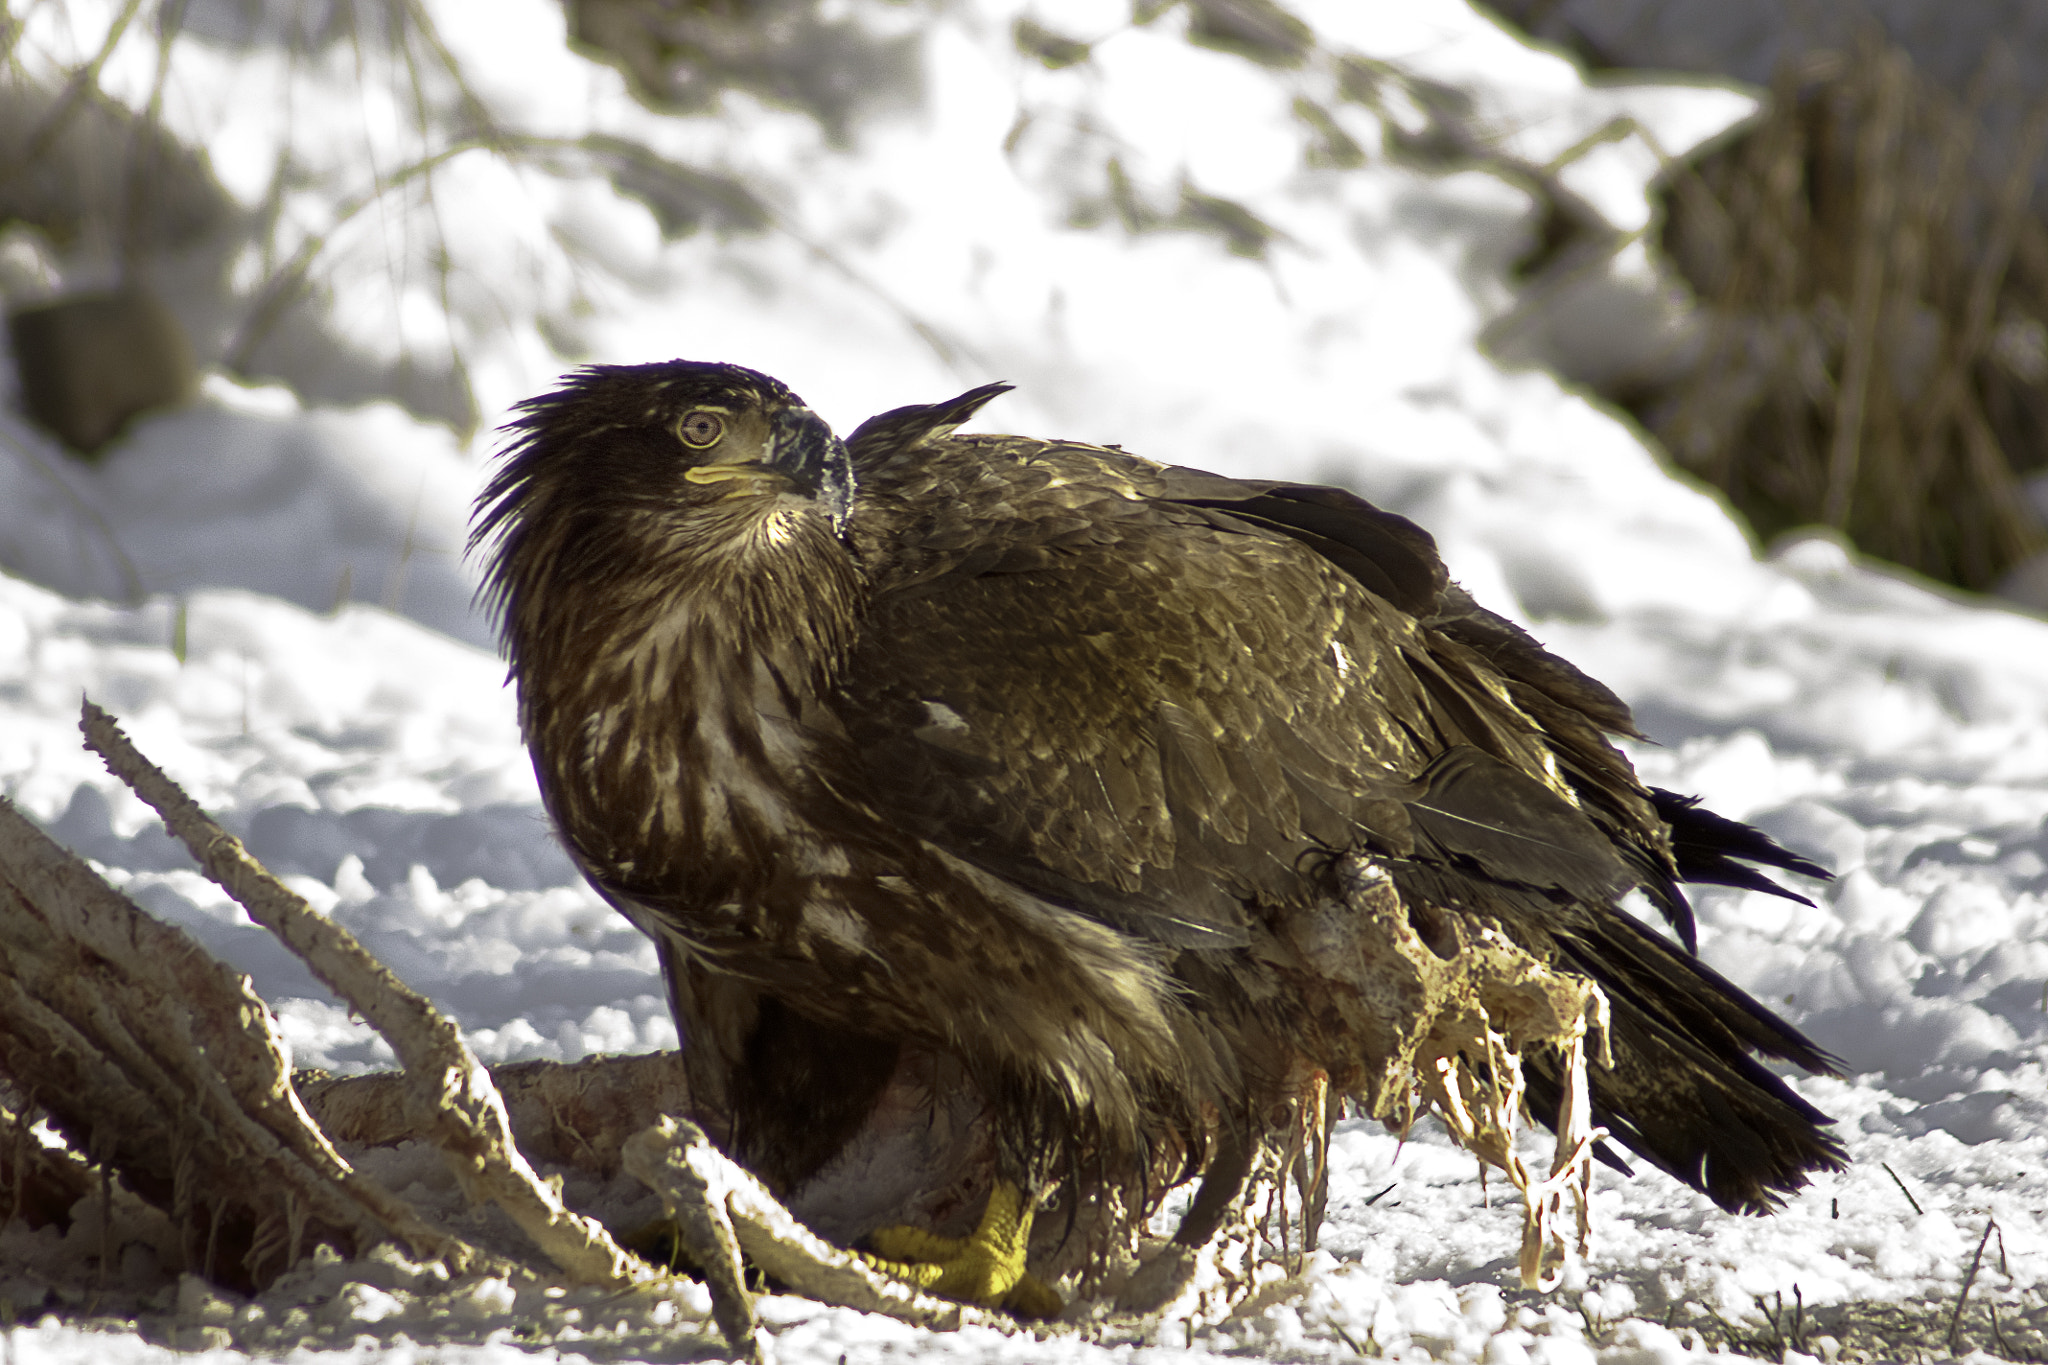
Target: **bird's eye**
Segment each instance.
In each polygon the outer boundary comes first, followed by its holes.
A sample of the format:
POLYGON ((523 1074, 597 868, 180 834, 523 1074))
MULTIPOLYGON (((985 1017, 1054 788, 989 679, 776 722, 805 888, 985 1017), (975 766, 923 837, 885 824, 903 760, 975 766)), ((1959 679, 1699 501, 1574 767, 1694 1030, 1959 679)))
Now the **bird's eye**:
POLYGON ((687 413, 678 424, 676 429, 680 438, 685 444, 694 448, 706 448, 717 442, 724 433, 724 421, 715 413, 700 410, 687 413))

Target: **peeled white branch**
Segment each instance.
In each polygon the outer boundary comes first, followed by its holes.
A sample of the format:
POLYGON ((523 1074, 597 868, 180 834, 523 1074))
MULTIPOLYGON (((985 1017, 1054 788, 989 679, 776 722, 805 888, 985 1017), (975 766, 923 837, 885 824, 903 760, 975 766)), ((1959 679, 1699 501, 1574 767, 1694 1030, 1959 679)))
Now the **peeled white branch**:
POLYGON ((626 1285, 653 1278, 653 1269, 617 1245, 599 1222, 566 1209, 555 1189, 541 1180, 514 1143, 503 1102, 483 1065, 467 1047, 455 1025, 375 959, 346 929, 322 917, 246 852, 243 846, 136 750, 111 717, 88 700, 80 724, 88 743, 190 849, 205 873, 299 956, 320 980, 378 1030, 405 1066, 412 1115, 418 1131, 439 1147, 472 1202, 497 1202, 560 1268, 580 1282, 626 1285))
MULTIPOLYGON (((695 1113, 682 1066, 674 1052, 631 1055, 597 1055, 566 1063, 538 1059, 491 1066, 491 1078, 504 1102, 518 1146, 531 1160, 570 1167, 606 1180, 621 1170, 620 1149, 625 1141, 666 1114, 695 1113)), ((392 1145, 420 1137, 407 1106, 405 1076, 395 1071, 316 1079, 299 1076, 295 1085, 306 1107, 335 1143, 368 1146, 392 1145)))
POLYGON ((218 1237, 194 1235, 199 1226, 243 1223, 242 1273, 259 1278, 287 1265, 310 1222, 341 1233, 361 1247, 398 1235, 420 1255, 465 1264, 482 1259, 473 1247, 422 1222, 405 1203, 345 1162, 297 1103, 276 1021, 246 982, 178 930, 151 918, 0 799, 0 1068, 22 1094, 47 1111, 76 1149, 109 1164, 187 1232, 183 1261, 209 1273, 218 1237))
MULTIPOLYGON (((1014 1331, 1013 1319, 926 1294, 820 1238, 778 1202, 755 1176, 718 1151, 695 1124, 667 1116, 627 1141, 622 1153, 626 1171, 654 1189, 688 1236, 696 1219, 705 1250, 691 1249, 702 1265, 723 1267, 732 1237, 762 1271, 810 1298, 941 1330, 976 1324, 1014 1331)), ((743 1290, 721 1285, 728 1277, 715 1269, 707 1275, 722 1328, 737 1345, 736 1330, 751 1332, 752 1310, 743 1290)))

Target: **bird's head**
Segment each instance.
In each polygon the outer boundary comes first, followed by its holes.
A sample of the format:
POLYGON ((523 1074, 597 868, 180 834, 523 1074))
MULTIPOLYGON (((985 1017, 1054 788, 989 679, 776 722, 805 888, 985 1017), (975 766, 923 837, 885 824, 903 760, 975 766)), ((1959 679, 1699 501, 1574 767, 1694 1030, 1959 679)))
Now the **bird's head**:
POLYGON ((825 422, 777 379, 736 365, 677 361, 639 366, 593 366, 575 373, 561 388, 521 404, 502 463, 478 500, 470 549, 494 543, 484 589, 488 603, 502 610, 541 577, 617 578, 670 557, 712 555, 770 534, 784 539, 796 525, 837 537, 852 509, 853 475, 846 448, 825 422))

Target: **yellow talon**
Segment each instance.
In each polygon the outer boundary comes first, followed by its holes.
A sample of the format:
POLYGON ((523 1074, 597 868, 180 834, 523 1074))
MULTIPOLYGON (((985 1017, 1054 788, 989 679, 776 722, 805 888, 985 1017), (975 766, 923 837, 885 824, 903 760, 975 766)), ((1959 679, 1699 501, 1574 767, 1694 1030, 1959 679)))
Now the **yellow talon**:
POLYGON ((994 1186, 977 1229, 966 1238, 944 1237, 920 1228, 898 1225, 877 1230, 868 1237, 877 1254, 868 1257, 879 1269, 942 1296, 987 1307, 999 1307, 1024 1317, 1052 1318, 1065 1306, 1057 1293, 1024 1269, 1034 1211, 1016 1186, 1000 1180, 994 1186))

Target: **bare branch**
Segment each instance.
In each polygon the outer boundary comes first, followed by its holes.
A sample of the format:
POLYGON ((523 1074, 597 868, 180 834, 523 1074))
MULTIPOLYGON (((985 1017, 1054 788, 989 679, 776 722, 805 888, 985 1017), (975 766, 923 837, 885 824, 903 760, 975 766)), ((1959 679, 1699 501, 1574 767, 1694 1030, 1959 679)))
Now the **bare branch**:
MULTIPOLYGON (((655 1190, 687 1234, 692 1219, 698 1222, 707 1243, 718 1244, 721 1225, 762 1271, 810 1298, 943 1331, 974 1324, 1015 1331, 1010 1318, 925 1294, 818 1237, 775 1199, 756 1177, 718 1151, 695 1123, 665 1116, 626 1143, 623 1154, 626 1170, 655 1190)), ((736 1346, 727 1319, 751 1321, 751 1310, 721 1305, 714 1310, 736 1346)), ((713 1277, 714 1304, 720 1281, 713 1277)))
POLYGON ((273 1017, 243 977, 217 962, 183 933, 146 915, 4 801, 0 801, 0 1070, 43 1103, 75 1149, 116 1167, 174 1214, 196 1202, 235 1209, 249 1222, 249 1274, 276 1271, 259 1252, 266 1229, 303 1228, 308 1217, 366 1247, 396 1234, 422 1255, 463 1264, 485 1259, 465 1243, 422 1222, 407 1205, 344 1161, 305 1113, 289 1083, 285 1048, 273 1017))
POLYGON ((505 1106, 485 1068, 464 1043, 457 1027, 368 953, 346 929, 325 919, 248 854, 244 847, 136 750, 109 715, 87 700, 80 723, 87 742, 191 850, 204 872, 298 955, 320 980, 379 1030, 405 1064, 416 1123, 441 1150, 472 1202, 496 1201, 546 1254, 572 1277, 585 1282, 630 1285, 652 1279, 654 1270, 617 1245, 598 1221, 568 1210, 555 1189, 541 1180, 513 1141, 505 1106))

